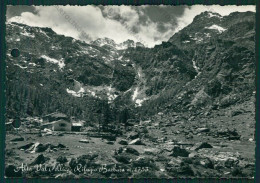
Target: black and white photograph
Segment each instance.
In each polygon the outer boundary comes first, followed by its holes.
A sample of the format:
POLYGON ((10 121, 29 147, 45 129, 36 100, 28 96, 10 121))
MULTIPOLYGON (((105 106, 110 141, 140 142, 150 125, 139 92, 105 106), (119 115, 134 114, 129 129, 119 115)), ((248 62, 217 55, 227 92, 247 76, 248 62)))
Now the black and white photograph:
POLYGON ((40 178, 69 179, 92 178, 114 179, 125 178, 240 178, 254 179, 255 171, 255 138, 256 68, 255 47, 256 5, 194 5, 190 6, 150 5, 133 6, 127 5, 86 5, 82 6, 62 5, 42 6, 8 5, 6 11, 5 39, 6 49, 5 72, 6 76, 5 83, 6 110, 5 119, 5 178, 40 178))

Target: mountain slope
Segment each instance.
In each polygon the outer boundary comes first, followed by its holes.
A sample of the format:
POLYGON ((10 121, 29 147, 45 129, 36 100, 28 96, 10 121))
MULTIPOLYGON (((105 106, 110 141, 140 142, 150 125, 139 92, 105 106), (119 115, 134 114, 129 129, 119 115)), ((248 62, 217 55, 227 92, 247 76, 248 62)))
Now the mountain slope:
POLYGON ((105 100, 112 100, 117 97, 119 93, 127 90, 131 87, 135 77, 135 71, 129 62, 121 59, 117 50, 112 51, 108 49, 88 44, 72 38, 58 35, 49 28, 37 28, 15 23, 11 23, 7 25, 7 33, 6 37, 7 45, 7 67, 6 71, 7 75, 7 106, 8 114, 17 116, 30 115, 42 115, 57 110, 82 117, 90 113, 89 109, 98 110, 99 102, 105 100), (18 48, 22 54, 16 58, 10 55, 12 48, 18 48), (80 103, 85 100, 86 103, 80 103))
POLYGON ((240 13, 236 12, 224 17, 212 12, 204 12, 194 18, 192 23, 174 35, 166 42, 151 48, 146 48, 142 45, 129 40, 119 45, 109 38, 99 39, 88 44, 72 38, 58 35, 49 28, 39 28, 13 23, 7 24, 7 33, 6 37, 8 53, 14 48, 18 48, 21 52, 21 57, 13 58, 9 53, 7 59, 7 100, 8 111, 17 115, 41 115, 58 110, 82 118, 91 115, 100 110, 102 102, 109 103, 111 108, 118 109, 125 106, 133 110, 134 114, 148 117, 162 111, 167 112, 186 111, 195 112, 202 109, 207 111, 212 109, 229 106, 238 102, 242 102, 251 96, 254 89, 255 58, 254 41, 255 14, 251 12, 240 13))
POLYGON ((204 12, 194 18, 193 22, 182 30, 170 38, 168 42, 165 42, 150 49, 141 48, 137 49, 128 49, 125 55, 129 58, 133 58, 133 61, 141 65, 150 83, 149 88, 146 92, 150 95, 151 100, 147 100, 146 105, 141 106, 144 110, 143 114, 147 113, 152 114, 165 110, 176 111, 186 111, 194 107, 198 109, 207 107, 209 111, 212 107, 215 108, 224 107, 238 102, 242 102, 250 97, 255 89, 255 51, 254 46, 255 18, 255 14, 251 12, 239 13, 233 13, 228 16, 222 17, 220 15, 209 12, 204 12))

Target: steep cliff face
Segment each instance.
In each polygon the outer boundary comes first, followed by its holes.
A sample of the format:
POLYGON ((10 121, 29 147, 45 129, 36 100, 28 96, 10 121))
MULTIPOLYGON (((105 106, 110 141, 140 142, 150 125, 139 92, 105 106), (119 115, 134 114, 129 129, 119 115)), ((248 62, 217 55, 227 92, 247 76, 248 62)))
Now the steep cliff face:
POLYGON ((7 107, 8 115, 41 115, 57 110, 84 118, 93 114, 100 108, 100 104, 104 101, 114 107, 126 105, 142 115, 153 115, 161 111, 180 111, 217 108, 225 107, 245 100, 250 97, 255 89, 255 46, 254 42, 255 30, 255 14, 251 12, 235 13, 223 17, 218 14, 210 12, 204 12, 194 18, 192 23, 174 35, 166 42, 151 48, 146 48, 140 43, 136 43, 130 40, 117 45, 113 40, 107 38, 99 39, 88 44, 72 38, 58 35, 49 28, 37 28, 15 23, 8 23, 6 32, 7 52, 6 70, 7 76, 7 107), (18 48, 22 54, 18 57, 13 57, 9 54, 13 48, 18 48))
POLYGON ((148 85, 146 92, 150 99, 142 107, 145 113, 153 113, 167 110, 172 111, 185 111, 193 109, 216 108, 226 107, 233 104, 244 101, 251 97, 255 89, 255 45, 254 41, 255 31, 255 14, 251 12, 239 13, 233 13, 228 16, 223 17, 218 14, 208 12, 204 12, 194 18, 192 23, 171 37, 168 41, 149 49, 142 48, 129 50, 126 55, 142 67, 147 77, 148 85))

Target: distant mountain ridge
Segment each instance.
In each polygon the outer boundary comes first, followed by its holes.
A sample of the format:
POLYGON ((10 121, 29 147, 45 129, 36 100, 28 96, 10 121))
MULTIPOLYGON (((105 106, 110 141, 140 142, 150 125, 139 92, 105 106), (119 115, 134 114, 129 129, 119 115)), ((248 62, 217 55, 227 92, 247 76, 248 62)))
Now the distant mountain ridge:
POLYGON ((142 43, 138 42, 134 42, 134 41, 129 39, 121 43, 117 44, 116 45, 115 41, 109 38, 99 38, 96 40, 89 43, 91 44, 102 47, 105 46, 107 46, 115 49, 120 50, 126 49, 131 47, 135 48, 136 47, 144 47, 144 45, 142 43))

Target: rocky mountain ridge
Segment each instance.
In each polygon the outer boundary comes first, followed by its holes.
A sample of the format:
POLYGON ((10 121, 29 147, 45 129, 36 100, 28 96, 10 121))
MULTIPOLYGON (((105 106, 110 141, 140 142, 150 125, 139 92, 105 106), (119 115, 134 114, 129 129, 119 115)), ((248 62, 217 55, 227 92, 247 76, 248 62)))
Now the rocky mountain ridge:
POLYGON ((254 13, 250 12, 240 13, 236 12, 224 17, 212 12, 204 12, 194 18, 192 23, 174 35, 166 42, 151 48, 146 48, 140 43, 134 43, 131 39, 119 45, 109 38, 99 39, 88 44, 72 38, 58 35, 49 28, 37 28, 15 23, 7 23, 7 84, 8 108, 14 113, 23 109, 26 116, 30 108, 29 114, 39 114, 51 112, 66 103, 70 106, 79 106, 75 109, 67 108, 62 112, 77 114, 82 117, 88 115, 90 111, 84 112, 83 107, 90 102, 94 105, 91 109, 98 108, 100 101, 106 101, 116 108, 126 105, 133 110, 141 111, 140 115, 152 115, 162 112, 180 111, 194 108, 211 110, 211 108, 216 108, 242 100, 251 95, 254 90, 254 30, 255 24, 254 13), (9 54, 13 48, 18 48, 21 53, 20 57, 14 58, 9 54), (37 105, 44 105, 47 110, 37 111, 37 105), (15 101, 23 101, 24 106, 18 106, 15 101), (87 103, 78 105, 84 97, 87 103), (43 102, 47 97, 52 102, 43 102), (31 100, 33 95, 35 99, 35 103, 31 100), (24 78, 21 83, 19 78, 24 78))
POLYGON ((155 111, 159 112, 167 110, 171 111, 187 111, 194 107, 194 112, 207 109, 206 111, 215 108, 223 107, 237 103, 238 101, 243 102, 246 98, 250 98, 255 90, 255 53, 254 44, 255 20, 255 14, 251 12, 240 13, 236 12, 224 17, 222 17, 216 13, 214 17, 210 12, 204 12, 194 18, 192 23, 171 37, 169 41, 156 46, 148 51, 144 49, 135 49, 127 55, 140 64, 148 78, 150 89, 148 94, 152 99, 147 101, 147 106, 142 106, 146 114, 149 106, 156 106, 149 111, 155 111), (160 94, 157 96, 158 90, 160 94))
POLYGON ((103 38, 99 38, 94 41, 93 41, 89 43, 100 47, 106 46, 104 47, 106 47, 117 50, 122 50, 132 47, 134 48, 139 47, 144 47, 144 45, 142 43, 138 42, 134 42, 134 41, 129 39, 123 42, 118 44, 113 40, 109 38, 105 38, 107 37, 103 38))

